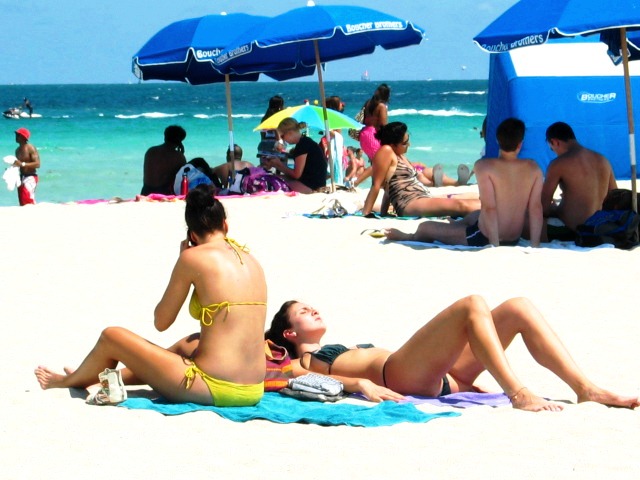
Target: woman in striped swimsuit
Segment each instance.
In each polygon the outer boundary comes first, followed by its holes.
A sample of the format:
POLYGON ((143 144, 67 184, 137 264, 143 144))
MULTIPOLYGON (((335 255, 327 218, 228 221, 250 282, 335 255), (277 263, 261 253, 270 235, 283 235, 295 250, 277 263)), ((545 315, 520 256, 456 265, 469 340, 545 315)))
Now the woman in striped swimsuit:
POLYGON ((365 216, 371 214, 381 188, 386 191, 382 201, 381 214, 386 216, 390 203, 399 216, 463 216, 469 213, 480 209, 480 201, 477 197, 473 198, 464 198, 464 196, 433 197, 424 184, 426 180, 421 172, 417 172, 406 156, 410 143, 406 124, 399 122, 391 122, 380 129, 376 134, 382 145, 373 158, 373 174, 372 185, 366 198, 362 212, 365 216))

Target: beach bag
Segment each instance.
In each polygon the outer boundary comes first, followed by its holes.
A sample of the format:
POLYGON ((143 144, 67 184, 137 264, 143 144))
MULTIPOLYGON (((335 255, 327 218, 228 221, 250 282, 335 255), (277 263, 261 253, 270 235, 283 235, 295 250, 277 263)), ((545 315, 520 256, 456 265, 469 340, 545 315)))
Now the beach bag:
MULTIPOLYGON (((363 104, 363 106, 359 112, 355 115, 354 119, 360 123, 364 123, 365 113, 365 107, 363 104)), ((356 129, 348 129, 348 136, 357 141, 359 141, 360 130, 356 129)))
POLYGON ((622 249, 630 249, 638 244, 638 227, 640 224, 640 215, 632 210, 599 210, 586 220, 584 224, 579 225, 576 229, 576 245, 583 247, 595 247, 606 243, 614 245, 614 247, 622 249))
MULTIPOLYGON (((632 210, 632 191, 628 189, 611 189, 603 201, 602 210, 632 210)), ((638 203, 640 206, 640 193, 637 194, 638 203)))
POLYGON ((265 340, 265 346, 266 368, 264 386, 264 391, 278 391, 288 386, 289 380, 293 378, 293 373, 290 356, 285 348, 276 344, 270 340, 265 340))
POLYGON ((263 192, 278 192, 276 191, 290 192, 291 190, 285 180, 278 176, 265 171, 262 167, 254 167, 250 169, 246 169, 247 171, 243 176, 241 188, 242 193, 251 194, 263 192))

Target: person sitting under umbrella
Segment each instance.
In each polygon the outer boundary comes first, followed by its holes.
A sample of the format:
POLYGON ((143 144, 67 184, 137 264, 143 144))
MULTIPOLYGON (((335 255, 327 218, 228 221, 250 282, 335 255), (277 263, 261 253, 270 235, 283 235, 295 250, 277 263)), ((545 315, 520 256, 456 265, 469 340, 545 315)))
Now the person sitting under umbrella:
POLYGON ((326 186, 327 172, 327 160, 320 146, 312 139, 302 134, 301 130, 306 128, 306 124, 300 123, 293 118, 289 117, 280 122, 277 129, 280 136, 286 143, 296 145, 288 155, 294 159, 294 168, 289 168, 279 157, 273 156, 266 157, 262 163, 263 167, 268 170, 274 168, 285 175, 285 180, 291 189, 300 193, 310 193, 326 186))

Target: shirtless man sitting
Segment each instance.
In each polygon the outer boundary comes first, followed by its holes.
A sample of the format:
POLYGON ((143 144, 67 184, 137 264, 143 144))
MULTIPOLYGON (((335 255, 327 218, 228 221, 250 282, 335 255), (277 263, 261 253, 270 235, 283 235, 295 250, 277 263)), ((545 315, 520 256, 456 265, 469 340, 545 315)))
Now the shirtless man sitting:
POLYGON ((518 154, 521 149, 525 131, 525 125, 521 120, 510 118, 502 122, 498 127, 496 135, 500 149, 498 158, 479 159, 475 164, 474 169, 477 179, 482 209, 471 213, 460 220, 452 222, 426 221, 420 224, 414 234, 407 234, 394 229, 385 230, 384 233, 389 240, 409 240, 425 242, 439 241, 446 244, 455 245, 482 246, 491 244, 495 246, 517 243, 528 225, 532 247, 539 246, 543 220, 540 198, 543 180, 541 171, 535 161, 528 159, 519 159, 518 154))
POLYGON ((544 218, 557 217, 565 226, 548 225, 547 232, 548 239, 570 240, 574 238, 576 227, 581 224, 594 213, 602 208, 602 204, 608 192, 618 187, 609 161, 602 155, 579 144, 571 127, 563 122, 557 122, 548 127, 546 134, 546 141, 557 156, 549 165, 546 174, 541 196, 544 218), (561 201, 556 205, 553 197, 558 186, 562 193, 561 201))
POLYGON ((232 174, 231 166, 233 165, 233 170, 236 172, 245 168, 250 168, 254 166, 251 162, 245 161, 242 160, 243 150, 239 145, 235 144, 233 154, 228 147, 226 154, 228 160, 224 163, 212 168, 212 172, 219 180, 221 184, 228 187, 229 179, 232 174))
POLYGON ((171 125, 166 128, 164 132, 164 143, 160 145, 150 147, 145 154, 143 170, 143 186, 141 191, 141 195, 148 195, 153 193, 167 195, 172 195, 180 192, 174 192, 174 180, 177 173, 186 163, 183 141, 186 137, 186 131, 181 127, 177 125, 171 125))

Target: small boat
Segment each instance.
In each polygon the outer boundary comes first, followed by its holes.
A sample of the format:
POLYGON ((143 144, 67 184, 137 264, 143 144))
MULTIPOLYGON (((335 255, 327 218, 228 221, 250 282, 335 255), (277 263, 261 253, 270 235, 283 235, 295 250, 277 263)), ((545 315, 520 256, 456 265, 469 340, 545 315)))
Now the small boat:
POLYGON ((13 107, 8 109, 3 112, 3 116, 8 119, 19 119, 32 118, 32 115, 24 111, 20 108, 16 107, 13 107))
POLYGON ((370 80, 369 74, 367 70, 366 70, 362 73, 361 77, 361 81, 367 82, 371 81, 370 80))
POLYGON ((3 111, 4 118, 11 119, 20 119, 42 117, 38 114, 34 114, 30 115, 29 113, 24 111, 20 108, 17 107, 13 107, 3 111))

